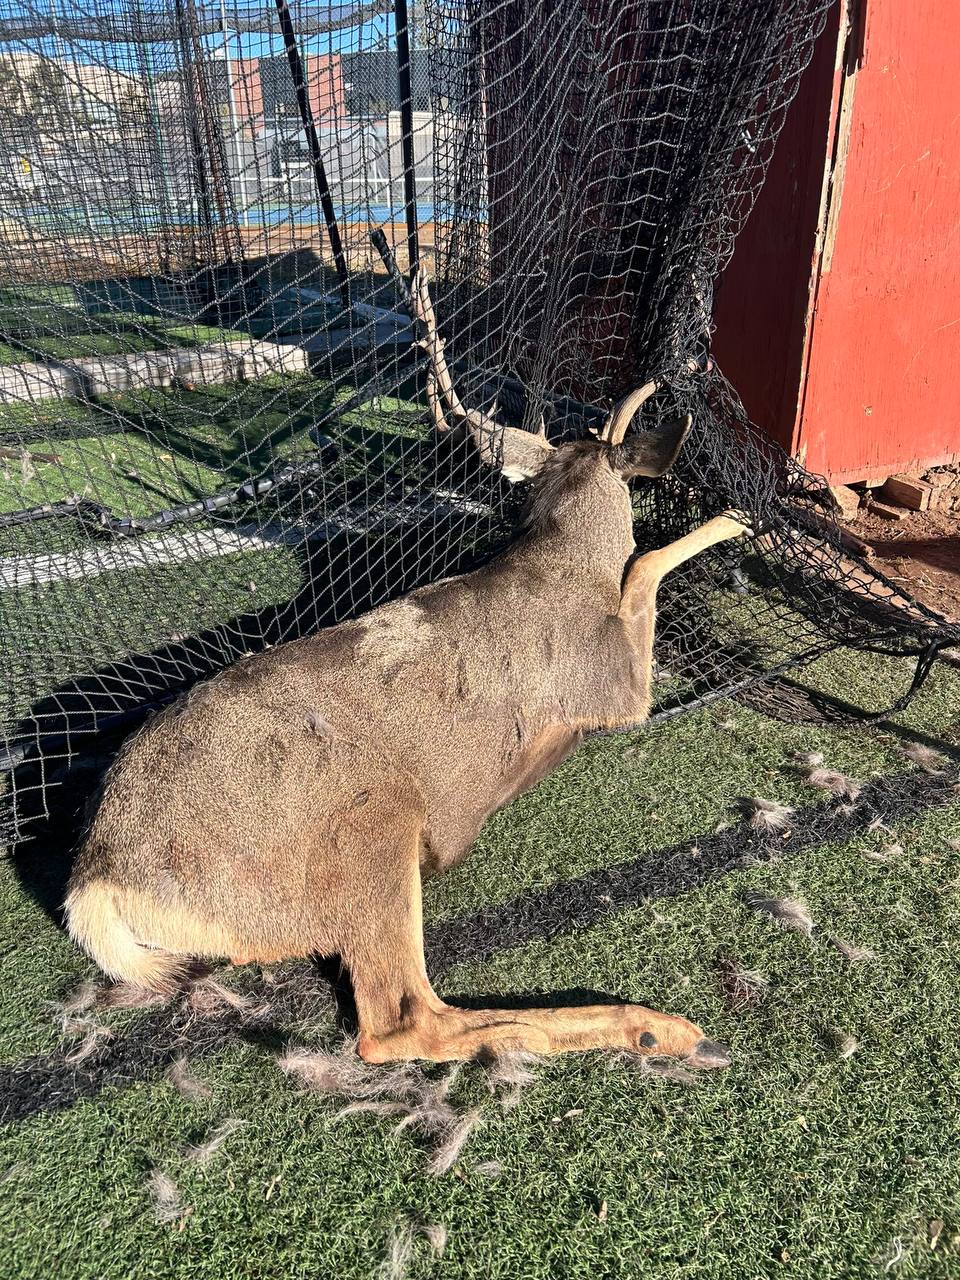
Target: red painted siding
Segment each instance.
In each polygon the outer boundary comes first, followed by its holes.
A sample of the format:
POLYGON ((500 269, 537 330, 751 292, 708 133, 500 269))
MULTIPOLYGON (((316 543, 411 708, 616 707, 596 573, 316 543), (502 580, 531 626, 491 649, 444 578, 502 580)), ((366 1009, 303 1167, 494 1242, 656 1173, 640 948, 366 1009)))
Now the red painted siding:
POLYGON ((764 183, 752 212, 737 241, 735 253, 716 289, 713 353, 739 393, 750 416, 787 450, 795 450, 811 311, 814 297, 827 158, 836 118, 836 90, 840 8, 838 3, 833 9, 788 114, 764 183))
POLYGON ((836 63, 842 13, 838 3, 791 112, 760 197, 717 295, 715 351, 753 418, 811 468, 841 480, 872 480, 960 456, 960 393, 955 372, 960 364, 960 79, 955 62, 960 11, 933 0, 861 0, 847 50, 846 74, 836 63))
POLYGON ((937 0, 872 0, 867 4, 863 63, 856 77, 852 130, 832 259, 822 261, 799 434, 810 467, 850 478, 869 478, 960 455, 960 78, 957 61, 960 9, 937 0))

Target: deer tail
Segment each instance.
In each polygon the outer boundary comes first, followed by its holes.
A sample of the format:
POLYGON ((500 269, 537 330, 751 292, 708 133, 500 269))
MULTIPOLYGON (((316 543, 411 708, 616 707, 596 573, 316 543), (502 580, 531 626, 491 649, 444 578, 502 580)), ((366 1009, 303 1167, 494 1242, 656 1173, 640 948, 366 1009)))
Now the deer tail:
POLYGON ((142 942, 120 915, 116 905, 114 889, 106 879, 96 878, 85 882, 70 890, 65 905, 68 930, 72 938, 99 966, 111 978, 163 995, 173 995, 181 988, 191 969, 190 958, 142 942))

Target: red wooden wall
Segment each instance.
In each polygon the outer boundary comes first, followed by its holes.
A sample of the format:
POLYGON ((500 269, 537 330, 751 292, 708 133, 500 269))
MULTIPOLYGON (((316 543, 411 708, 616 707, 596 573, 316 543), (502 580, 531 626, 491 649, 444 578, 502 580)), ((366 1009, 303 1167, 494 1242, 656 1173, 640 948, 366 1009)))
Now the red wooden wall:
POLYGON ((874 480, 960 456, 960 65, 957 60, 960 7, 933 0, 858 0, 852 16, 837 3, 787 121, 764 188, 717 294, 715 353, 754 419, 811 469, 841 480, 874 480))

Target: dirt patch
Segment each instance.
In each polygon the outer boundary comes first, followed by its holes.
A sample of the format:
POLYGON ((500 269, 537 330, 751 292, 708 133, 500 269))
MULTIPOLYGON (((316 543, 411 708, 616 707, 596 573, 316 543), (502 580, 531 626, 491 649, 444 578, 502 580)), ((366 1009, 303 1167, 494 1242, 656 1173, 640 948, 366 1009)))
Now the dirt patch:
POLYGON ((960 512, 929 511, 923 512, 907 512, 901 521, 889 521, 871 513, 865 507, 847 528, 874 549, 876 566, 901 589, 951 620, 960 621, 960 512))

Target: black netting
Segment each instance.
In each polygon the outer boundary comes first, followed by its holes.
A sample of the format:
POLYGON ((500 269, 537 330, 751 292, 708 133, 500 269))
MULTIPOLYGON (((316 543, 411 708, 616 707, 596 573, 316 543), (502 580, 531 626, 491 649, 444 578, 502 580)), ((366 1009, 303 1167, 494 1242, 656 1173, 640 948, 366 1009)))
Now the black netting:
POLYGON ((7 2, 0 9, 0 577, 7 813, 0 837, 17 839, 80 757, 197 678, 252 650, 328 625, 424 582, 476 565, 510 539, 520 496, 481 455, 438 440, 426 390, 427 357, 405 306, 414 258, 428 269, 448 361, 463 399, 509 425, 568 439, 596 427, 615 398, 647 379, 658 383, 633 429, 679 410, 692 413, 696 428, 675 472, 636 489, 638 545, 660 545, 728 506, 750 511, 760 534, 749 547, 723 545, 665 584, 661 598, 659 715, 751 686, 838 643, 929 656, 957 632, 850 557, 831 519, 829 492, 755 432, 709 354, 713 286, 756 195, 780 127, 829 6, 827 0, 463 0, 402 6, 199 4, 194 0, 98 0, 74 6, 7 2))

